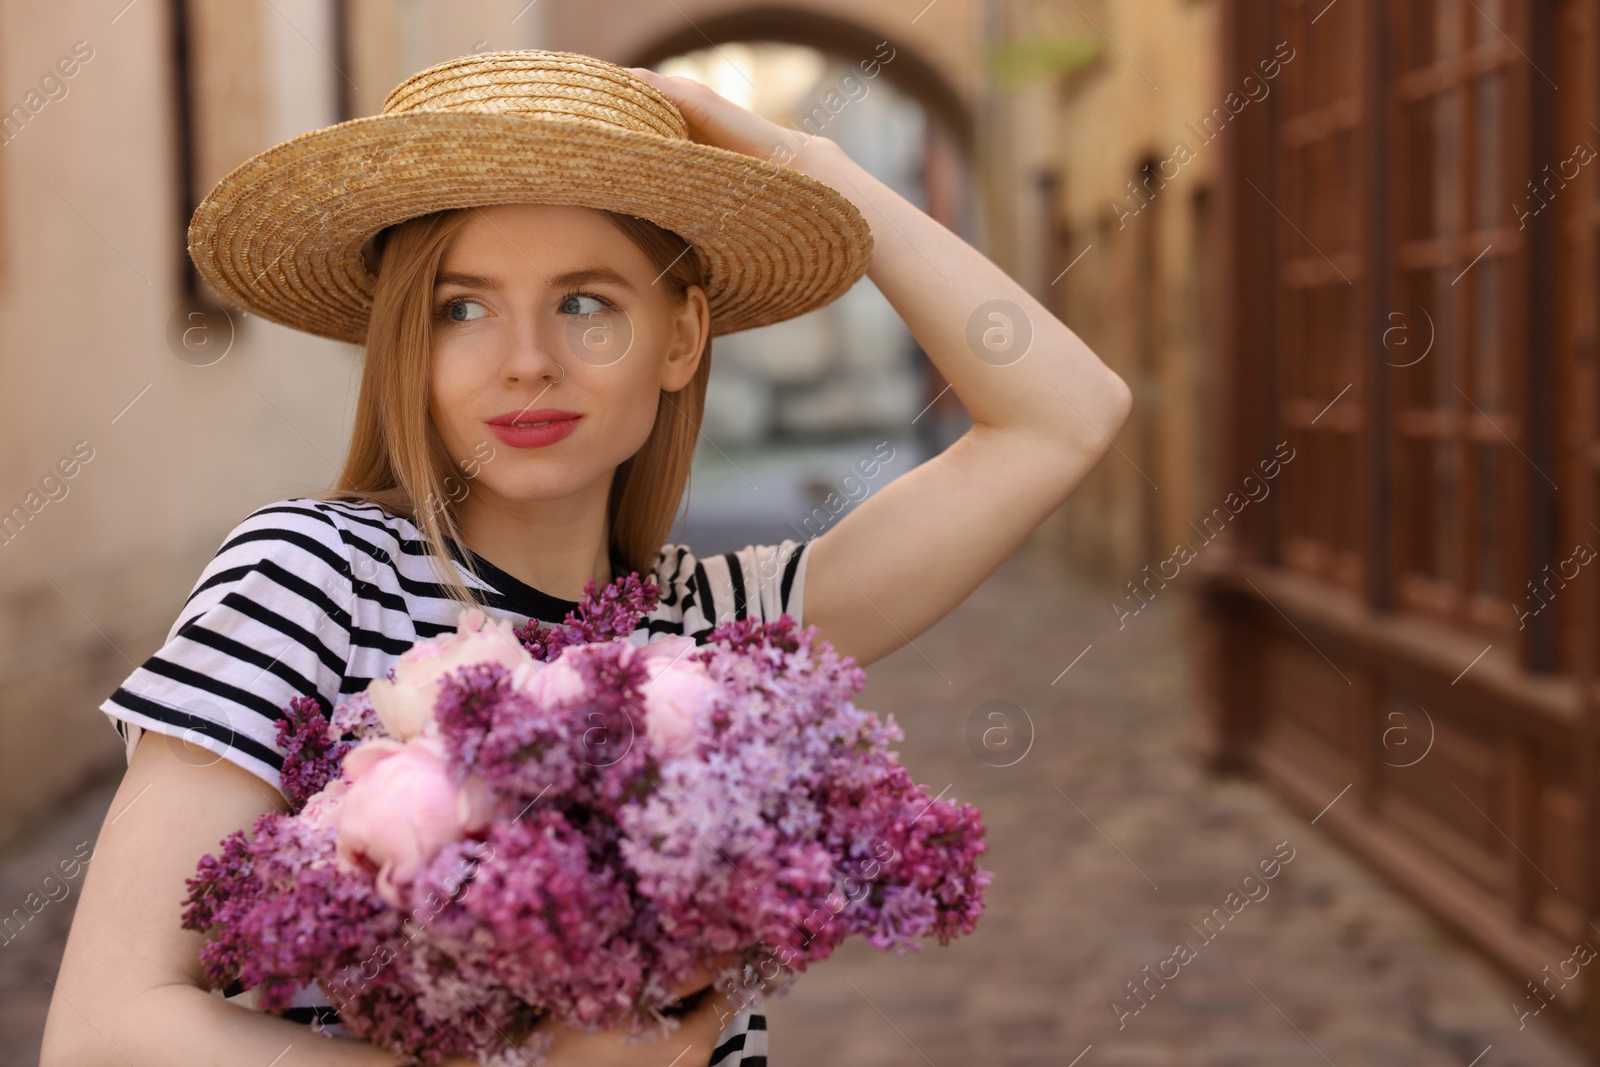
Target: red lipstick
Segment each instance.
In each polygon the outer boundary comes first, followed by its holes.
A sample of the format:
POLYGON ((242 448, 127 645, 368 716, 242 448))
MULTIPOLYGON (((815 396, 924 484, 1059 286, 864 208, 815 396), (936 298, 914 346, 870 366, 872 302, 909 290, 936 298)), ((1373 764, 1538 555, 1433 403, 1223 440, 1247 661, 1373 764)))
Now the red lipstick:
POLYGON ((577 428, 582 416, 576 413, 559 409, 542 408, 538 409, 521 409, 504 413, 486 421, 496 437, 510 447, 523 448, 543 447, 558 442, 569 435, 577 428))

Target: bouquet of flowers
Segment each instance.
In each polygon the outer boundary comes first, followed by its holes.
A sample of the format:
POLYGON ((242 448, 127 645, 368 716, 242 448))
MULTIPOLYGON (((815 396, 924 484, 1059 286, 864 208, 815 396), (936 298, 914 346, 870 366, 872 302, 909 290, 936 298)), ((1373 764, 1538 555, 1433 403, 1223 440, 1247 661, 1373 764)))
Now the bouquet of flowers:
POLYGON ((973 930, 991 874, 977 866, 984 830, 976 808, 937 798, 912 780, 888 745, 904 738, 898 726, 853 706, 865 672, 788 617, 721 623, 702 645, 679 635, 636 646, 627 639, 659 593, 632 573, 597 593, 591 579, 580 608, 559 625, 494 623, 476 608, 462 611, 456 632, 415 644, 388 674, 323 715, 312 698, 296 698, 278 725, 289 814, 265 813, 201 861, 185 902, 184 926, 208 935, 200 957, 212 987, 258 987, 261 1009, 280 1012, 309 980, 322 984, 347 1031, 416 1064, 465 1055, 488 1065, 539 1062, 547 1042, 534 1025, 547 1016, 584 1031, 615 1027, 634 1037, 658 1036, 675 1027, 672 992, 710 956, 734 959, 715 981, 735 998, 754 989, 778 993, 852 933, 896 953, 973 930))

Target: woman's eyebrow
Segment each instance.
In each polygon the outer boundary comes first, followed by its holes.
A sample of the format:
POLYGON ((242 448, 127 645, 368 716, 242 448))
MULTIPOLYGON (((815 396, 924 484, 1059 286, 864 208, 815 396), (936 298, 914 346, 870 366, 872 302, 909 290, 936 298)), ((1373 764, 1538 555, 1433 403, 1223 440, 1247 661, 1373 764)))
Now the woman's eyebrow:
MULTIPOLYGON (((547 282, 553 287, 565 287, 592 282, 610 282, 631 292, 637 292, 637 288, 622 275, 613 269, 605 266, 594 266, 567 271, 550 277, 547 282)), ((452 284, 470 288, 497 289, 504 287, 502 281, 494 277, 456 271, 440 272, 436 278, 435 287, 452 284)))
POLYGON ((636 287, 618 272, 611 268, 603 266, 595 266, 565 272, 551 277, 549 281, 551 285, 564 287, 591 282, 608 282, 632 292, 637 292, 636 287))
POLYGON ((442 272, 436 276, 435 287, 454 284, 470 288, 497 289, 501 286, 500 280, 492 277, 461 272, 442 272))

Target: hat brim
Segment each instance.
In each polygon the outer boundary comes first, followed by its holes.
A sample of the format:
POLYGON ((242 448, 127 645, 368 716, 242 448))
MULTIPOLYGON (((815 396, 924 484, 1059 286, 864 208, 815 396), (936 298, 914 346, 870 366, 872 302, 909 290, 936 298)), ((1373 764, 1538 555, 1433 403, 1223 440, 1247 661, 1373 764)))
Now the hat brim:
POLYGON ((253 157, 225 176, 202 201, 190 222, 187 246, 199 272, 225 298, 252 314, 314 334, 364 344, 376 278, 361 252, 364 241, 388 225, 439 210, 505 203, 575 204, 635 215, 672 230, 691 243, 710 276, 707 291, 714 336, 777 322, 824 306, 845 293, 866 271, 874 244, 870 228, 854 205, 836 190, 791 168, 716 147, 579 119, 551 119, 507 113, 416 112, 358 118, 300 135, 253 157))

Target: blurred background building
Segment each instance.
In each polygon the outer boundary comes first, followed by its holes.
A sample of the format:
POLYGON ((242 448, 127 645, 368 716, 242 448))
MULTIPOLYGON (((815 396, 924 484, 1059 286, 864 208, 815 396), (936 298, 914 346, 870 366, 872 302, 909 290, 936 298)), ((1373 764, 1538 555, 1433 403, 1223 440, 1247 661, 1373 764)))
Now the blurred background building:
MULTIPOLYGON (((1084 579, 1111 634, 1149 607, 1189 606, 1191 760, 1253 773, 1474 947, 1518 989, 1600 936, 1595 656, 1600 650, 1600 586, 1595 582, 1596 348, 1600 0, 816 0, 786 5, 714 0, 76 0, 47 7, 0 1, 0 474, 0 844, 26 839, 66 801, 120 773, 124 753, 97 705, 162 639, 204 563, 240 516, 267 501, 321 490, 336 475, 353 413, 361 352, 217 306, 185 256, 184 225, 210 186, 249 155, 309 129, 380 111, 386 93, 410 73, 465 52, 524 47, 565 49, 696 78, 774 120, 822 134, 1020 280, 1132 385, 1137 408, 1106 459, 1030 542, 1029 557, 1084 579)), ((865 279, 835 304, 784 324, 718 339, 702 448, 677 538, 701 553, 820 532, 872 491, 845 472, 885 442, 896 450, 884 482, 948 445, 970 422, 882 295, 865 279)), ((1600 1050, 1600 985, 1588 971, 1543 1019, 1600 1050)))
MULTIPOLYGON (((1219 343, 1208 376, 1216 425, 1205 514, 1281 448, 1294 457, 1265 504, 1240 508, 1224 551, 1201 550, 1198 646, 1209 751, 1221 762, 1253 769, 1311 813, 1348 791, 1324 824, 1512 973, 1539 978, 1597 936, 1596 641, 1596 461, 1595 295, 1597 232, 1597 6, 1591 2, 1316 1, 1228 8, 1218 46, 1232 78, 1287 41, 1297 50, 1263 107, 1252 104, 1233 121, 1213 256, 1219 343)), ((1600 985, 1590 976, 1554 1003, 1600 1048, 1600 985)))

